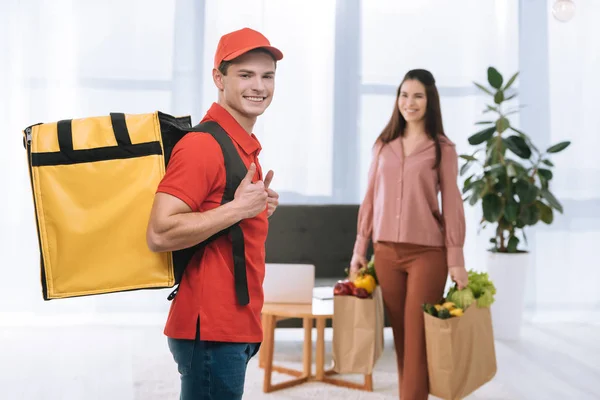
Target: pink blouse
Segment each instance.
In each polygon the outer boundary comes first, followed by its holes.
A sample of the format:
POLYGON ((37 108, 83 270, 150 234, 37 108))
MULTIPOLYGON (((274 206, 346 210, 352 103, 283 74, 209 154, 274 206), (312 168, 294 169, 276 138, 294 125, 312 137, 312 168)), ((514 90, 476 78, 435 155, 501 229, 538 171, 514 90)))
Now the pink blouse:
POLYGON ((370 239, 374 242, 382 241, 417 244, 447 248, 447 267, 464 266, 463 248, 465 237, 465 220, 463 202, 457 182, 458 172, 458 157, 454 144, 446 136, 440 136, 441 154, 441 162, 439 170, 433 168, 436 155, 434 142, 430 140, 423 142, 408 156, 404 158, 402 141, 400 137, 386 144, 378 143, 374 146, 366 193, 359 210, 357 233, 354 249, 355 254, 365 255, 370 239), (438 195, 441 191, 442 213, 438 204, 438 195))

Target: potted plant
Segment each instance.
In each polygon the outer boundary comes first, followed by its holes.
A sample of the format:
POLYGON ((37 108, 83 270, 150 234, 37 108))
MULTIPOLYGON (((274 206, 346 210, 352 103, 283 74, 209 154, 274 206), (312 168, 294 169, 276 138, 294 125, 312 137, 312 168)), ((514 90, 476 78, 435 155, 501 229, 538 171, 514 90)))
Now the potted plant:
POLYGON ((488 86, 473 82, 478 88, 492 99, 482 113, 493 116, 475 124, 483 128, 468 138, 469 144, 477 147, 473 153, 459 155, 464 161, 459 174, 466 177, 462 191, 471 207, 481 203, 482 211, 480 229, 491 226, 494 234, 490 239, 487 270, 497 289, 497 298, 492 307, 495 334, 496 338, 515 339, 519 336, 524 303, 525 281, 530 254, 525 248, 527 241, 525 229, 540 222, 552 224, 555 211, 563 213, 563 206, 550 190, 550 184, 553 177, 551 155, 562 151, 570 145, 569 141, 560 142, 540 151, 532 142, 530 137, 512 124, 509 117, 519 111, 520 106, 510 106, 509 102, 517 97, 517 92, 511 87, 518 76, 518 72, 505 82, 503 76, 493 66, 487 69, 488 86))

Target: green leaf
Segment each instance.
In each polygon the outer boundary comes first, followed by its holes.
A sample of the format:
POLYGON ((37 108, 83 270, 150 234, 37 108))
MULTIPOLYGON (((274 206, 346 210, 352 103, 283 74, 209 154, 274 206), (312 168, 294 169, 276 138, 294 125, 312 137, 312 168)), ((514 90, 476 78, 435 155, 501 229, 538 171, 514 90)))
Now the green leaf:
POLYGON ((546 159, 542 160, 543 163, 548 166, 553 167, 554 165, 550 160, 546 159))
POLYGON ((486 163, 487 165, 495 164, 501 162, 502 157, 505 152, 505 147, 502 140, 498 140, 494 139, 487 142, 486 163))
POLYGON ((543 189, 548 189, 549 185, 548 180, 543 176, 538 174, 538 178, 540 182, 542 190, 543 189))
POLYGON ((522 137, 513 135, 503 140, 506 146, 506 147, 518 156, 525 159, 529 159, 531 156, 531 150, 528 145, 522 137))
POLYGON ((563 150, 569 146, 570 145, 570 141, 564 141, 549 147, 546 151, 546 152, 551 153, 557 153, 563 150))
POLYGON ((486 221, 493 222, 497 222, 502 214, 502 200, 497 194, 489 193, 483 197, 482 201, 483 205, 483 214, 486 221))
POLYGON ((508 129, 510 125, 510 123, 508 119, 504 117, 501 117, 496 123, 496 130, 500 133, 502 133, 508 129))
POLYGON ((526 180, 524 179, 519 179, 516 183, 515 187, 516 191, 521 203, 525 205, 532 203, 536 200, 538 193, 538 188, 526 180))
POLYGON ((471 183, 472 187, 472 193, 469 199, 469 204, 473 206, 477 203, 477 201, 481 198, 481 194, 485 188, 485 182, 482 180, 478 180, 471 183))
POLYGON ((504 216, 506 220, 512 223, 516 221, 518 215, 519 209, 519 204, 514 200, 515 199, 509 198, 504 211, 504 216))
POLYGON ((531 226, 536 224, 540 219, 540 211, 535 203, 530 205, 522 209, 519 218, 525 225, 531 226))
POLYGON ((552 207, 557 210, 561 213, 563 213, 563 208, 559 201, 556 198, 548 189, 542 189, 540 192, 541 196, 546 200, 547 200, 551 207, 552 207))
POLYGON ((478 88, 491 96, 493 96, 493 93, 488 89, 482 85, 476 82, 473 82, 478 88))
POLYGON ((503 173, 498 175, 495 183, 493 187, 494 192, 497 193, 504 194, 507 190, 507 183, 506 174, 503 173))
POLYGON ((488 140, 492 137, 496 130, 495 126, 490 128, 487 128, 476 133, 469 137, 468 140, 471 145, 477 145, 482 143, 488 140))
POLYGON ((512 126, 509 127, 509 128, 520 135, 526 137, 527 135, 523 132, 519 130, 512 126))
POLYGON ((510 253, 516 253, 519 240, 517 237, 513 236, 511 236, 508 242, 507 247, 507 252, 510 253))
MULTIPOLYGON (((505 102, 510 100, 516 97, 517 95, 517 93, 513 93, 513 94, 509 96, 504 99, 505 102)), ((513 111, 512 113, 514 113, 513 111)))
POLYGON ((505 167, 502 163, 497 163, 497 164, 490 165, 485 168, 484 171, 485 172, 490 175, 498 177, 497 176, 505 173, 505 167))
POLYGON ((462 190, 462 194, 464 194, 473 187, 474 183, 475 182, 471 180, 474 176, 475 175, 471 175, 464 181, 464 185, 462 190))
POLYGON ((513 167, 516 172, 516 174, 517 176, 522 175, 526 175, 527 173, 527 169, 521 164, 513 160, 507 160, 507 162, 508 166, 513 167))
POLYGON ((517 176, 517 172, 515 166, 511 163, 512 164, 508 164, 507 169, 507 175, 512 178, 513 177, 517 176))
POLYGON ((501 104, 504 100, 504 92, 500 90, 498 90, 494 96, 494 100, 496 104, 501 104))
POLYGON ((474 156, 470 155, 461 154, 459 157, 464 159, 468 161, 477 161, 477 160, 474 156))
POLYGON ((549 225, 553 222, 553 212, 552 208, 542 202, 538 200, 536 204, 540 212, 540 219, 545 223, 549 225))
POLYGON ((537 172, 540 176, 541 176, 547 181, 548 181, 552 179, 553 175, 552 171, 543 168, 539 168, 537 172))
POLYGON ((488 79, 489 84, 494 88, 496 89, 500 89, 502 87, 503 79, 502 75, 493 67, 489 67, 487 71, 488 79))
POLYGON ((462 176, 467 172, 471 165, 471 162, 468 161, 461 167, 460 172, 460 176, 462 176))
POLYGON ((473 193, 470 197, 469 200, 469 204, 472 206, 474 206, 477 202, 479 200, 479 196, 477 194, 473 193))
POLYGON ((493 121, 479 121, 474 124, 476 125, 493 124, 496 122, 493 121))
POLYGON ((497 113, 500 113, 499 109, 496 107, 490 105, 486 105, 487 109, 483 111, 483 113, 487 113, 488 112, 493 111, 497 113))
POLYGON ((509 80, 504 87, 505 92, 513 83, 514 83, 516 79, 519 74, 519 72, 516 72, 509 80))

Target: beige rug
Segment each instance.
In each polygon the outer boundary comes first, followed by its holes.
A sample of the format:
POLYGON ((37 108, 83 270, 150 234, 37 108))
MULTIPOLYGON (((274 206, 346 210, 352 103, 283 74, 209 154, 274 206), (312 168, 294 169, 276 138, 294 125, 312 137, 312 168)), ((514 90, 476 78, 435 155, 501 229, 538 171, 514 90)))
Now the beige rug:
MULTIPOLYGON (((266 394, 262 390, 264 375, 264 370, 258 367, 258 358, 254 358, 248 367, 245 394, 244 399, 268 399, 275 400, 318 399, 345 400, 398 399, 397 376, 395 368, 395 356, 392 349, 386 348, 384 354, 378 363, 377 368, 373 376, 374 392, 368 392, 345 388, 327 384, 312 382, 266 394)), ((277 342, 275 350, 274 363, 282 366, 302 370, 302 342, 277 342)), ((288 375, 273 372, 273 383, 281 382, 294 378, 288 375)), ((342 375, 341 378, 359 383, 363 383, 364 375, 342 375)), ((331 364, 330 351, 331 342, 326 342, 326 367, 331 364)), ((313 362, 315 356, 313 352, 313 362)))
MULTIPOLYGON (((264 375, 264 370, 258 367, 258 358, 254 358, 248 367, 244 399, 257 400, 263 399, 278 400, 320 399, 335 400, 353 400, 398 399, 398 379, 396 369, 396 360, 392 340, 386 340, 383 354, 376 366, 373 376, 374 392, 369 392, 345 388, 327 384, 314 382, 308 383, 266 394, 262 390, 264 375)), ((302 343, 291 341, 276 342, 275 349, 274 363, 287 367, 302 370, 302 343)), ((517 400, 515 396, 510 394, 500 383, 493 380, 469 396, 464 400, 517 400)), ((273 382, 276 383, 291 379, 288 375, 273 372, 273 382)), ((364 379, 362 375, 342 375, 342 379, 351 380, 361 384, 364 379)), ((326 366, 331 365, 331 342, 326 340, 326 366)), ((435 396, 430 396, 429 400, 439 400, 435 396)))

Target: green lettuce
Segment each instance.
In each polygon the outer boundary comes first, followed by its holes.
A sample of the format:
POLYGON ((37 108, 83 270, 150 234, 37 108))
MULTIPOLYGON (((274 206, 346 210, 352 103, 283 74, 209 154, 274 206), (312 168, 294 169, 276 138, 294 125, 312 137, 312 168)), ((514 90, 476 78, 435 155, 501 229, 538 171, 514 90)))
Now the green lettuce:
POLYGON ((449 289, 447 296, 448 301, 452 301, 459 307, 464 309, 473 302, 476 302, 478 307, 490 307, 494 300, 494 296, 496 293, 496 289, 493 283, 489 278, 488 273, 478 272, 469 269, 468 274, 468 279, 469 281, 467 287, 459 291, 456 284, 449 289), (473 298, 470 300, 470 295, 473 298))

